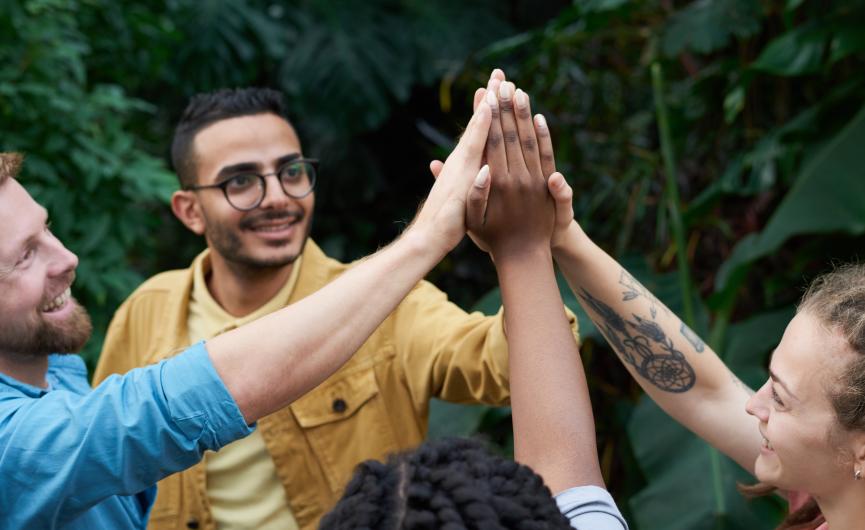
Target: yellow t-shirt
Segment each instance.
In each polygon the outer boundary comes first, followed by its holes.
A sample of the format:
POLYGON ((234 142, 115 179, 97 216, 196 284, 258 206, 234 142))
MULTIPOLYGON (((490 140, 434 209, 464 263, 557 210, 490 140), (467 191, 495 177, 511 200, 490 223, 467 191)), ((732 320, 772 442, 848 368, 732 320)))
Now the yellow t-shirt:
MULTIPOLYGON (((259 529, 264 530, 297 530, 298 525, 288 505, 284 489, 278 476, 272 459, 258 430, 249 436, 225 446, 218 452, 207 452, 205 456, 207 479, 207 492, 214 519, 220 530, 259 529)), ((295 261, 289 280, 272 299, 252 313, 242 317, 235 317, 226 312, 213 298, 207 287, 205 278, 210 269, 209 259, 200 260, 195 270, 188 315, 189 341, 193 343, 208 339, 269 314, 287 305, 299 274, 301 257, 295 261)))

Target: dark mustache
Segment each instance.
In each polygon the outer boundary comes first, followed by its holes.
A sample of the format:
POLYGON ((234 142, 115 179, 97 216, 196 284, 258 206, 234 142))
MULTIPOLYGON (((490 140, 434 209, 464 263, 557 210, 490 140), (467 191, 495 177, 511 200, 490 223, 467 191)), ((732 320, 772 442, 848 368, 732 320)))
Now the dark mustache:
POLYGON ((303 216, 303 212, 298 210, 299 211, 268 211, 245 218, 239 222, 239 227, 242 229, 251 229, 257 224, 262 222, 285 221, 291 221, 299 219, 303 216))

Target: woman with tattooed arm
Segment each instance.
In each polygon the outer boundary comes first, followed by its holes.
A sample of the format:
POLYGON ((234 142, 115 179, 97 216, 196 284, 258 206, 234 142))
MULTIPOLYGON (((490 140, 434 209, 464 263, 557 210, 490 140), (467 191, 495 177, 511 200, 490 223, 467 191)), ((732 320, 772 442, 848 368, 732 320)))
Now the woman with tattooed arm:
POLYGON ((571 189, 560 174, 556 174, 551 151, 543 156, 549 189, 556 202, 556 227, 553 237, 553 255, 579 301, 634 378, 664 411, 748 470, 770 491, 807 493, 812 500, 789 515, 780 528, 848 530, 865 528, 865 481, 861 480, 865 467, 865 266, 846 266, 817 279, 806 292, 771 359, 769 379, 756 393, 743 384, 702 340, 609 255, 596 245, 573 219, 571 189))

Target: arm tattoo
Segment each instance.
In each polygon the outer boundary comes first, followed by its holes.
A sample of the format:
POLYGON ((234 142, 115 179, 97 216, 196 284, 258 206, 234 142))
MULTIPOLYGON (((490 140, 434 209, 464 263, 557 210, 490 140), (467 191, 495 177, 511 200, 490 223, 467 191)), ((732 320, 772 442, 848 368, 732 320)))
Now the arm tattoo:
POLYGON ((651 317, 655 320, 659 306, 665 313, 670 314, 665 306, 647 289, 641 284, 629 273, 623 269, 618 283, 626 288, 622 292, 623 296, 622 300, 626 302, 637 298, 641 296, 649 300, 651 317))
POLYGON ((624 362, 634 367, 638 374, 660 389, 668 392, 679 393, 685 392, 692 388, 696 381, 695 372, 686 359, 683 353, 676 349, 672 341, 658 324, 651 320, 634 315, 632 320, 625 319, 612 308, 583 289, 579 296, 593 311, 597 316, 593 319, 601 332, 615 350, 622 358, 624 362))
POLYGON ((682 321, 680 331, 683 337, 685 337, 688 341, 694 348, 697 353, 702 353, 705 348, 705 344, 700 337, 683 322, 682 321))

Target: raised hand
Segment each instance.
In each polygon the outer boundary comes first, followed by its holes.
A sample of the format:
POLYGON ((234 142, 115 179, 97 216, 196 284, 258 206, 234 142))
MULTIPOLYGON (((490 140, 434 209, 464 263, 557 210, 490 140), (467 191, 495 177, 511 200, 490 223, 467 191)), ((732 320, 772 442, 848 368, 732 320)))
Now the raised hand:
POLYGON ((433 242, 438 243, 437 250, 442 255, 448 252, 459 242, 466 232, 466 206, 470 196, 475 204, 480 200, 479 191, 483 192, 487 184, 487 170, 481 171, 481 165, 491 119, 491 108, 486 104, 480 104, 477 108, 457 146, 442 166, 428 197, 408 231, 424 231, 431 237, 433 242))
MULTIPOLYGON (((548 178, 548 188, 555 201, 556 209, 554 229, 551 241, 551 245, 554 252, 563 245, 568 230, 580 230, 574 219, 572 203, 573 191, 564 178, 562 174, 556 171, 554 152, 550 132, 545 119, 541 116, 537 116, 533 122, 540 160, 541 173, 548 178)), ((484 102, 487 92, 498 94, 501 84, 506 81, 505 73, 499 69, 494 69, 486 86, 477 89, 474 95, 473 108, 477 108, 480 103, 484 102)), ((470 224, 468 234, 480 249, 489 252, 489 244, 478 234, 473 231, 470 224)), ((430 164, 430 171, 436 178, 444 165, 440 160, 433 160, 430 164)), ((475 211, 474 216, 483 216, 483 211, 479 214, 475 211)))
MULTIPOLYGON (((542 117, 532 120, 528 95, 521 90, 515 90, 512 82, 499 82, 498 95, 487 89, 483 99, 492 111, 492 120, 487 141, 486 154, 491 176, 491 191, 485 213, 485 220, 480 223, 473 222, 467 227, 489 246, 489 250, 497 261, 501 258, 536 249, 541 246, 549 249, 555 220, 555 204, 548 191, 546 178, 543 171, 536 127, 546 127, 542 117)), ((478 219, 477 212, 470 212, 469 219, 478 219)))

